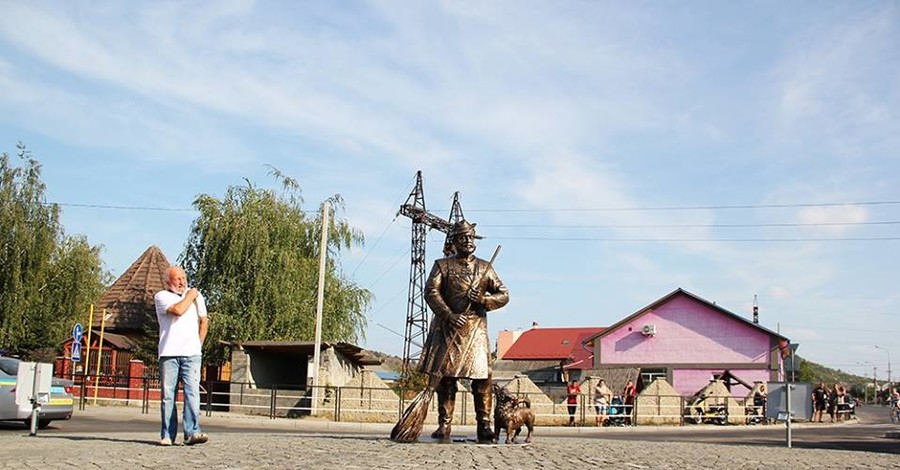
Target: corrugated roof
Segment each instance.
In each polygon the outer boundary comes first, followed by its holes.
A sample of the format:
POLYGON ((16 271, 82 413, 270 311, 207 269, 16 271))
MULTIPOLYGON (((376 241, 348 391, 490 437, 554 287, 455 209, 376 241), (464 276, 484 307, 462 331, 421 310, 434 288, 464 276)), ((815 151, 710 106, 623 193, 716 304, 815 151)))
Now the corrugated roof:
POLYGON ((142 330, 144 324, 152 319, 155 326, 155 309, 153 299, 155 293, 166 288, 166 272, 170 264, 166 257, 156 245, 149 247, 106 291, 95 308, 93 324, 94 328, 100 328, 103 308, 111 315, 105 326, 106 330, 115 331, 132 330, 136 331, 142 330))
MULTIPOLYGON (((104 344, 114 346, 117 350, 134 351, 139 347, 139 341, 135 338, 125 335, 117 334, 104 331, 103 338, 104 344)), ((100 331, 95 329, 93 332, 93 341, 99 341, 100 335, 100 331)))
MULTIPOLYGON (((311 341, 289 341, 267 340, 235 342, 231 343, 233 347, 240 347, 246 350, 263 350, 277 353, 286 354, 295 353, 313 356, 315 348, 315 342, 311 341)), ((326 342, 322 342, 320 346, 324 349, 331 347, 345 356, 353 360, 360 365, 366 366, 373 365, 380 365, 383 361, 379 358, 369 353, 360 347, 350 343, 340 342, 332 343, 326 342)))
POLYGON ((507 350, 502 359, 507 360, 565 360, 572 359, 580 352, 575 349, 582 349, 581 344, 584 339, 602 332, 606 328, 600 327, 581 327, 579 328, 533 328, 522 333, 513 345, 507 350))

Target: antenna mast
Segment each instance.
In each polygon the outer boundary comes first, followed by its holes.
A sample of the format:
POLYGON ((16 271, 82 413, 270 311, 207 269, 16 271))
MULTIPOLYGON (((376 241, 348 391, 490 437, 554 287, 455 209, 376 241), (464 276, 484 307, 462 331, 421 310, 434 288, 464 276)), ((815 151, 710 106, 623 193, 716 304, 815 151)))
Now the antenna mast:
POLYGON ((757 296, 758 295, 754 294, 753 301, 753 322, 754 324, 758 324, 758 307, 757 296))

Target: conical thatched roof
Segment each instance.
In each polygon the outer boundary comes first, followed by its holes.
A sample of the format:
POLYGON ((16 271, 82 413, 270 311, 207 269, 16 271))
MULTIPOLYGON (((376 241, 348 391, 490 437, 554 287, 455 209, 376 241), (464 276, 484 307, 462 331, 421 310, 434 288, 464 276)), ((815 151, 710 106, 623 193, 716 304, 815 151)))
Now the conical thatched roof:
POLYGON ((166 272, 170 264, 166 257, 156 245, 149 247, 110 287, 101 298, 96 307, 93 324, 94 329, 100 327, 103 309, 112 316, 106 321, 105 329, 113 331, 141 331, 147 318, 154 318, 153 314, 155 310, 153 298, 155 293, 166 288, 166 272))

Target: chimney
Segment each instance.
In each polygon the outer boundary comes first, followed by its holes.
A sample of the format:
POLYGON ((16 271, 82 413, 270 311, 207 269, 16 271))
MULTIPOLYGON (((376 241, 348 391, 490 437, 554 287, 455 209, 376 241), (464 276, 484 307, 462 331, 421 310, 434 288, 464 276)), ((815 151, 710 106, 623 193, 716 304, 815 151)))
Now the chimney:
POLYGON ((522 331, 517 331, 501 330, 498 334, 496 349, 497 359, 503 359, 506 353, 509 349, 517 340, 522 335, 522 331))
POLYGON ((534 321, 533 321, 532 325, 532 329, 538 328, 538 322, 534 321))
POLYGON ((758 324, 758 308, 757 295, 754 295, 753 302, 753 322, 754 324, 758 324))

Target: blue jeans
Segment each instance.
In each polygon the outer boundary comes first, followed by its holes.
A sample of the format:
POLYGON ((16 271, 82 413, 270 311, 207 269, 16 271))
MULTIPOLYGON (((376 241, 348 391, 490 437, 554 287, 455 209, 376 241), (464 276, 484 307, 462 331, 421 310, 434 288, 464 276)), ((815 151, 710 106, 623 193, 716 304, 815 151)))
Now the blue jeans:
POLYGON ((162 397, 161 398, 161 438, 169 437, 174 443, 178 429, 177 406, 176 408, 177 386, 180 378, 183 385, 184 398, 183 421, 185 439, 201 431, 199 426, 200 404, 199 384, 200 378, 201 355, 194 356, 172 356, 159 358, 159 366, 162 397))

